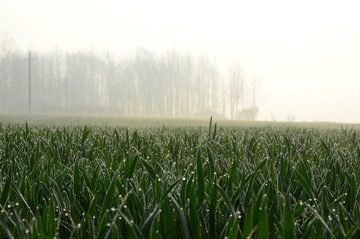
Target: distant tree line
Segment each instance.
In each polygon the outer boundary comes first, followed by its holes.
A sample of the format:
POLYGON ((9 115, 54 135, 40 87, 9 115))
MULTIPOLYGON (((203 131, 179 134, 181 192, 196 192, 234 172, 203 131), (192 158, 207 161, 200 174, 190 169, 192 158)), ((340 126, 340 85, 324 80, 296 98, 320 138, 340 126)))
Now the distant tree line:
MULTIPOLYGON (((161 54, 157 54, 144 48, 137 48, 117 57, 109 52, 100 54, 92 50, 78 50, 74 52, 66 52, 59 50, 45 53, 33 52, 32 73, 32 108, 34 113, 113 114, 127 116, 154 116, 183 117, 200 115, 204 112, 214 113, 232 118, 246 119, 251 120, 255 119, 258 110, 257 103, 258 87, 254 78, 249 83, 245 78, 244 71, 240 64, 234 64, 223 69, 213 57, 196 56, 173 49, 161 54)), ((26 57, 26 53, 18 50, 13 40, 3 32, 0 36, 0 112, 26 112, 28 104, 28 63, 26 57)))

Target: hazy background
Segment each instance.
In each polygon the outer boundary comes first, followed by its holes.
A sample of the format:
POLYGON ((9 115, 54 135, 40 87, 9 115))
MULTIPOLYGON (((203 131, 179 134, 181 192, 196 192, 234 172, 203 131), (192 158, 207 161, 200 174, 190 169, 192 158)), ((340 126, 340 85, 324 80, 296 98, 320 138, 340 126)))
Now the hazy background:
MULTIPOLYGON (((102 54, 107 51, 120 57, 137 47, 143 47, 153 53, 162 55, 175 47, 177 52, 190 53, 196 59, 200 56, 216 56, 217 68, 219 75, 219 89, 229 87, 229 80, 225 80, 221 86, 221 74, 227 71, 229 65, 240 62, 244 73, 250 83, 255 78, 260 84, 257 102, 259 109, 258 120, 278 120, 315 121, 360 122, 360 29, 360 3, 356 1, 205 1, 167 1, 163 0, 143 1, 138 0, 126 1, 87 1, 5 0, 0 0, 0 32, 6 32, 13 38, 25 57, 28 50, 36 52, 39 56, 48 52, 61 51, 78 53, 78 49, 91 50, 102 54)), ((230 93, 226 91, 219 91, 218 95, 230 93)), ((225 114, 230 118, 230 109, 225 114)))

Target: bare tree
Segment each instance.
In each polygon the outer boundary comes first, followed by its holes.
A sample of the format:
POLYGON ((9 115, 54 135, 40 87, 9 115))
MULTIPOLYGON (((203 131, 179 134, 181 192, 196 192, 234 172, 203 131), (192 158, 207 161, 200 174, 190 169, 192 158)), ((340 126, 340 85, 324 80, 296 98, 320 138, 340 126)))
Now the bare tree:
POLYGON ((244 72, 242 67, 240 63, 235 63, 230 66, 229 71, 229 87, 230 95, 229 93, 230 113, 231 119, 235 119, 238 111, 243 109, 244 107, 245 91, 245 83, 244 72))
POLYGON ((56 104, 60 107, 64 109, 68 108, 67 107, 67 91, 68 91, 67 87, 66 68, 66 64, 65 60, 66 60, 64 53, 59 49, 58 49, 54 52, 53 56, 54 60, 54 78, 53 83, 58 87, 53 90, 55 90, 56 100, 56 104))
POLYGON ((9 70, 10 72, 10 64, 11 58, 14 53, 15 49, 15 44, 14 40, 10 36, 10 35, 5 32, 1 32, 0 35, 0 78, 2 93, 1 102, 2 100, 2 107, 3 111, 5 111, 7 102, 7 89, 9 88, 11 79, 10 78, 11 76, 9 70))

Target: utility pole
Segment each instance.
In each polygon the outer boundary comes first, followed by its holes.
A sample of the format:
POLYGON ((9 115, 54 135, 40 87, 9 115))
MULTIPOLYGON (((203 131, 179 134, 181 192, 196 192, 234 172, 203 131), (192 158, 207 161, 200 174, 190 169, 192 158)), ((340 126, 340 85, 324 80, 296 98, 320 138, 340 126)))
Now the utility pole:
POLYGON ((29 51, 29 57, 28 55, 29 59, 28 57, 29 62, 28 71, 28 113, 31 114, 31 51, 29 51))

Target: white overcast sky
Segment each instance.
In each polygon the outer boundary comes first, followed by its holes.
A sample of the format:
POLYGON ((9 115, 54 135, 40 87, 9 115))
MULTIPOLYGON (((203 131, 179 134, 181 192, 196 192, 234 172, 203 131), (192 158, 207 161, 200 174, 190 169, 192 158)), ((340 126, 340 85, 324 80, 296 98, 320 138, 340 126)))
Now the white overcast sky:
POLYGON ((133 0, 129 1, 101 0, 0 0, 0 31, 6 31, 13 37, 24 52, 29 49, 41 50, 89 48, 106 49, 117 51, 127 50, 137 46, 142 46, 155 51, 162 51, 174 47, 193 52, 219 56, 220 60, 229 61, 233 60, 242 62, 246 70, 261 76, 261 96, 259 120, 285 120, 289 114, 295 116, 297 121, 328 121, 360 123, 360 1, 334 0, 304 0, 300 1, 286 0, 217 0, 183 0, 179 1, 163 0, 133 0))

